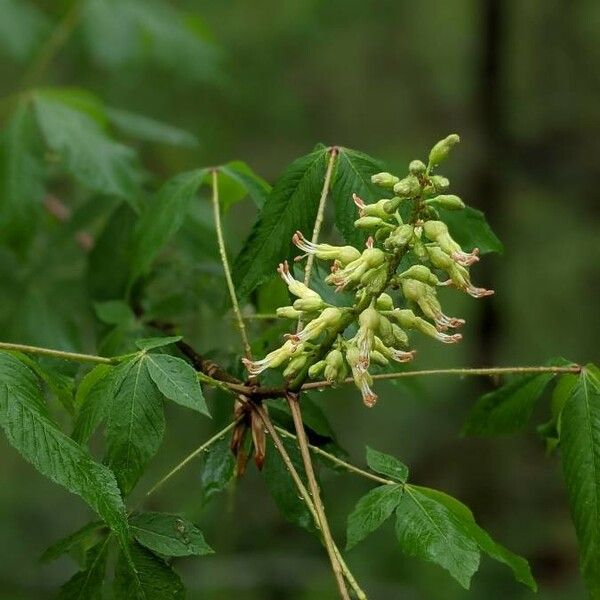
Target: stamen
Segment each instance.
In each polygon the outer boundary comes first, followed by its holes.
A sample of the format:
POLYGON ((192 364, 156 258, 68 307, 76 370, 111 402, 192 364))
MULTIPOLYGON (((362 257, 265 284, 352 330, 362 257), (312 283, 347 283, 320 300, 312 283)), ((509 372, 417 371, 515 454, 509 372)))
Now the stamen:
POLYGON ((367 239, 366 243, 366 247, 370 249, 372 249, 374 245, 374 240, 372 236, 371 236, 367 239))
POLYGON ((448 335, 443 333, 439 333, 436 335, 436 339, 441 342, 447 344, 456 343, 462 340, 462 335, 458 333, 450 335, 448 335))
POLYGON ((284 261, 284 263, 280 263, 277 270, 284 282, 290 285, 296 280, 290 275, 289 268, 287 261, 284 261))
POLYGON ((488 290, 484 288, 478 288, 470 284, 466 289, 468 294, 475 298, 480 298, 492 295, 496 292, 493 290, 488 290))
POLYGON ((363 380, 361 387, 361 392, 364 404, 369 408, 372 408, 376 403, 379 397, 371 390, 367 381, 363 380))
POLYGON ((478 248, 474 248, 471 253, 461 252, 453 252, 452 257, 456 262, 462 266, 469 266, 479 261, 479 252, 480 252, 478 248))
POLYGON ((391 353, 394 360, 401 363, 408 362, 412 361, 416 354, 416 350, 409 351, 407 352, 395 349, 392 349, 391 353))

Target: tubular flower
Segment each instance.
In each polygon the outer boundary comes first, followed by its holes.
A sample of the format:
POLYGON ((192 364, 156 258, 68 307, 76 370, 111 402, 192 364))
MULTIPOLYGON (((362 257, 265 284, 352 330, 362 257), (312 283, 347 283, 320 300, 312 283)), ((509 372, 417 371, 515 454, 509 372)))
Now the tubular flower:
POLYGON ((367 247, 362 253, 359 258, 351 262, 342 269, 337 270, 326 278, 326 282, 336 286, 336 292, 348 286, 356 286, 367 271, 383 265, 385 261, 385 254, 382 250, 373 247, 373 241, 370 237, 367 243, 367 247))
POLYGON ((409 362, 415 358, 416 351, 404 351, 388 346, 377 336, 375 339, 375 351, 381 354, 387 359, 391 359, 397 362, 402 363, 409 362))
POLYGON ((467 253, 463 251, 459 244, 454 241, 448 232, 446 224, 441 221, 426 221, 423 225, 423 230, 426 236, 431 240, 437 243, 443 251, 450 255, 457 263, 463 266, 468 266, 479 260, 479 249, 475 247, 471 253, 467 253))
POLYGON ((327 354, 325 361, 324 373, 326 381, 333 382, 341 382, 347 377, 347 367, 342 352, 336 348, 327 354))
POLYGON ((429 268, 424 265, 414 265, 397 276, 398 279, 412 279, 421 282, 430 286, 435 286, 440 285, 440 282, 436 275, 433 274, 429 268))
POLYGON ((346 359, 351 369, 353 379, 356 386, 361 392, 363 402, 367 407, 372 408, 376 403, 378 398, 371 388, 372 382, 372 378, 368 372, 363 370, 359 367, 360 359, 359 355, 360 353, 358 348, 354 345, 348 345, 346 352, 346 359))
POLYGON ((357 367, 366 371, 369 367, 370 354, 374 345, 375 332, 378 330, 380 322, 380 316, 378 311, 373 307, 369 307, 362 312, 359 316, 359 328, 354 340, 359 350, 359 361, 357 367))
POLYGON ((279 348, 266 355, 262 360, 252 361, 242 357, 242 361, 250 375, 254 376, 258 375, 267 369, 278 367, 291 358, 298 348, 299 346, 292 341, 288 340, 279 348))
POLYGON ((334 307, 330 307, 324 309, 319 316, 306 325, 306 327, 296 334, 287 334, 288 341, 295 345, 318 338, 327 328, 335 328, 341 321, 343 314, 341 309, 334 307))
POLYGON ((373 204, 366 204, 357 194, 353 194, 352 198, 359 211, 359 217, 376 217, 384 220, 389 219, 391 215, 390 211, 386 210, 389 205, 389 199, 383 199, 373 204))
POLYGON ((324 260, 335 260, 344 265, 345 265, 360 257, 360 251, 352 246, 345 246, 339 247, 326 244, 315 244, 307 240, 300 231, 297 231, 292 238, 293 243, 300 249, 304 251, 307 255, 296 257, 296 261, 309 254, 313 254, 318 258, 324 260))
POLYGON ((402 290, 406 299, 416 303, 422 311, 424 315, 434 321, 439 330, 443 330, 459 327, 466 322, 462 319, 449 317, 442 312, 441 306, 435 294, 434 288, 422 282, 412 279, 404 279, 402 282, 402 290))
POLYGON ((300 298, 320 298, 319 294, 315 292, 302 283, 296 280, 290 273, 287 261, 280 263, 278 269, 277 269, 281 277, 288 287, 290 293, 300 298))
POLYGON ((439 246, 434 245, 432 246, 427 246, 427 251, 429 259, 436 268, 443 269, 448 273, 450 280, 439 285, 448 285, 452 284, 456 287, 466 292, 474 298, 480 298, 494 294, 494 290, 490 290, 476 287, 471 283, 469 273, 466 268, 455 263, 439 246))
POLYGON ((396 309, 385 314, 389 318, 394 320, 402 327, 408 329, 415 329, 426 335, 434 338, 443 343, 449 344, 459 342, 462 338, 462 334, 456 334, 450 335, 440 332, 429 322, 415 315, 414 312, 408 309, 396 309))

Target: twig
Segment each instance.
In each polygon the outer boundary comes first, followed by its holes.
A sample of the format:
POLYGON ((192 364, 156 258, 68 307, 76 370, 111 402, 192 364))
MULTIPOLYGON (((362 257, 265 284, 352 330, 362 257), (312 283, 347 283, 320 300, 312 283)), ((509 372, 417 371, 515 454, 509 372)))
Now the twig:
MULTIPOLYGON (((334 146, 329 151, 330 155, 325 176, 316 217, 312 234, 311 243, 317 244, 324 217, 324 213, 335 161, 338 154, 338 148, 334 146)), ((309 254, 306 262, 304 280, 305 285, 309 285, 315 258, 314 254, 309 254)))
POLYGON ((69 8, 50 36, 42 46, 36 58, 29 69, 24 75, 22 79, 22 83, 23 87, 28 87, 36 84, 48 66, 67 41, 78 23, 81 13, 81 4, 78 0, 74 0, 69 8))
POLYGON ((151 487, 149 491, 145 495, 146 499, 154 493, 165 483, 196 457, 229 432, 235 427, 238 421, 236 420, 230 423, 218 432, 212 437, 197 448, 187 456, 151 487))
POLYGON ((228 260, 222 228, 220 214, 218 187, 218 170, 212 169, 212 198, 214 217, 218 241, 219 251, 229 293, 237 324, 244 348, 246 358, 251 359, 251 349, 247 334, 243 317, 240 310, 228 260))
POLYGON ((308 446, 308 442, 303 422, 297 395, 289 393, 287 397, 288 404, 292 415, 297 436, 297 440, 307 477, 309 490, 312 496, 318 520, 320 524, 325 546, 328 552, 333 571, 337 581, 341 597, 345 599, 349 599, 348 592, 346 588, 340 563, 335 551, 335 543, 332 536, 321 499, 319 487, 316 478, 308 446))
POLYGON ((110 358, 93 355, 69 352, 40 347, 4 342, 0 342, 0 349, 21 352, 29 354, 48 356, 61 359, 84 363, 88 362, 104 364, 118 364, 119 358, 110 358))
MULTIPOLYGON (((252 409, 257 412, 271 437, 277 450, 280 455, 298 490, 302 499, 311 513, 316 526, 322 532, 319 520, 313 500, 298 473, 286 450, 280 437, 277 432, 280 428, 275 426, 265 409, 261 406, 253 404, 252 409)), ((354 591, 359 600, 367 600, 367 596, 358 583, 344 560, 337 546, 334 541, 334 551, 339 562, 343 573, 346 579, 354 591)), ((295 435, 290 434, 295 440, 295 435)))

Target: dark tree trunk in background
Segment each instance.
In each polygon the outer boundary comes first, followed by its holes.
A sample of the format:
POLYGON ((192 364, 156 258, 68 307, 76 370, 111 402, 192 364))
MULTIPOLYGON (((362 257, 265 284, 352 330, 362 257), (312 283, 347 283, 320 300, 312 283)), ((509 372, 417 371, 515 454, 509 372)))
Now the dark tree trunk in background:
MULTIPOLYGON (((473 179, 473 197, 477 199, 491 224, 498 223, 498 211, 503 193, 500 174, 503 150, 506 145, 506 132, 502 102, 503 96, 503 56, 505 32, 505 14, 506 4, 504 0, 482 0, 481 5, 481 16, 480 33, 481 45, 479 69, 475 91, 475 106, 479 120, 481 153, 478 166, 473 179)), ((488 365, 495 364, 499 327, 498 308, 493 298, 481 302, 479 335, 477 340, 475 362, 479 365, 488 365)), ((493 262, 488 259, 478 266, 476 278, 485 287, 493 287, 495 282, 493 262)))

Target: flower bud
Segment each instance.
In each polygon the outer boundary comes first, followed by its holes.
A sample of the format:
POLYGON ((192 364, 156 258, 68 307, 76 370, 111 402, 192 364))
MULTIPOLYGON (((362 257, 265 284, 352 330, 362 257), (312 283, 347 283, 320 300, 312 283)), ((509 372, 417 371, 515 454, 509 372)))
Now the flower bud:
POLYGON ((384 316, 380 314, 380 321, 378 330, 378 334, 382 341, 387 345, 394 345, 395 341, 393 330, 393 326, 391 322, 384 316))
POLYGON ((460 137, 456 134, 451 134, 444 139, 436 143, 431 150, 429 156, 429 166, 432 167, 438 165, 444 161, 452 148, 455 145, 460 141, 460 137))
POLYGON ((420 160, 413 160, 409 165, 409 172, 414 175, 419 175, 423 174, 426 170, 426 165, 420 160))
POLYGON ((401 249, 405 247, 413 237, 414 233, 414 227, 409 224, 403 224, 396 228, 390 236, 384 243, 385 248, 389 250, 401 249))
POLYGON ((393 304, 393 300, 390 295, 386 293, 382 293, 376 300, 376 309, 380 311, 385 310, 393 310, 394 306, 393 304))
POLYGON ((354 226, 360 229, 372 229, 384 226, 386 223, 382 219, 378 217, 369 216, 361 217, 354 222, 354 226))
POLYGON ((298 319, 302 316, 301 312, 295 309, 291 306, 283 306, 285 307, 280 307, 276 309, 276 313, 279 318, 285 318, 294 320, 298 319))
POLYGON ((409 340, 408 336, 405 331, 395 324, 392 324, 392 331, 395 341, 394 346, 401 346, 403 347, 408 345, 409 340))
POLYGON ((361 285, 365 287, 366 291, 370 293, 377 293, 385 286, 387 279, 387 265, 382 265, 379 267, 368 270, 362 277, 360 281, 361 285))
POLYGON ((356 194, 353 194, 353 200, 359 211, 359 216, 363 217, 367 216, 372 217, 378 217, 382 219, 390 219, 390 214, 385 210, 385 206, 389 201, 388 199, 384 199, 372 204, 365 204, 363 200, 356 194))
POLYGON ((403 279, 413 279, 432 286, 440 285, 439 279, 432 273, 430 269, 423 265, 414 265, 399 275, 398 278, 403 279))
POLYGON ((400 197, 395 196, 395 197, 384 201, 383 208, 386 213, 391 214, 395 213, 399 207, 402 201, 400 197))
POLYGON ((426 205, 432 205, 451 210, 457 210, 465 208, 465 204, 458 196, 454 195, 440 195, 433 198, 426 200, 426 205))
POLYGON ((301 353, 291 359, 286 367, 283 372, 283 377, 286 379, 293 379, 299 374, 306 364, 309 356, 305 353, 301 353))
POLYGON ((325 378, 330 382, 342 380, 345 378, 346 372, 343 354, 339 349, 334 349, 328 353, 325 359, 326 366, 325 367, 325 378))
POLYGON ((402 179, 397 183, 393 186, 394 193, 398 196, 402 198, 411 198, 416 196, 420 193, 421 189, 420 183, 418 179, 415 175, 411 174, 406 177, 402 179))
POLYGON ((425 260, 427 257, 427 253, 426 248, 419 236, 414 236, 411 242, 411 249, 415 256, 420 260, 425 260))
POLYGON ((430 177, 430 179, 432 184, 436 192, 440 193, 446 191, 450 187, 450 181, 446 177, 439 175, 434 175, 430 177))
POLYGON ((326 330, 334 329, 339 326, 343 318, 343 314, 342 310, 336 307, 329 307, 324 309, 318 317, 307 324, 306 327, 296 334, 286 334, 287 339, 296 345, 302 342, 306 342, 317 338, 326 330))
POLYGON ((325 368, 326 364, 325 360, 321 360, 311 365, 308 371, 308 374, 311 379, 317 379, 321 374, 325 368))
POLYGON ((293 305, 293 309, 297 311, 308 312, 315 312, 319 311, 323 309, 327 306, 325 302, 319 297, 309 297, 307 298, 300 298, 294 301, 293 305))
MULTIPOLYGON (((293 243, 307 254, 315 255, 317 258, 325 260, 337 260, 344 265, 347 264, 360 257, 360 251, 352 246, 334 246, 327 244, 315 244, 307 240, 300 231, 296 231, 292 239, 293 243)), ((294 259, 297 260, 303 258, 303 255, 294 259)))
POLYGON ((381 366, 388 366, 389 362, 385 356, 380 352, 376 350, 372 350, 370 354, 370 361, 375 364, 381 366))
POLYGON ((387 172, 381 172, 371 176, 371 182, 376 185, 387 188, 392 189, 399 180, 399 178, 387 172))

